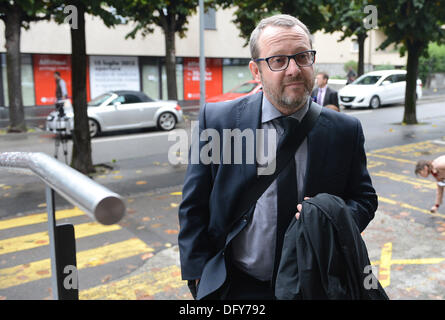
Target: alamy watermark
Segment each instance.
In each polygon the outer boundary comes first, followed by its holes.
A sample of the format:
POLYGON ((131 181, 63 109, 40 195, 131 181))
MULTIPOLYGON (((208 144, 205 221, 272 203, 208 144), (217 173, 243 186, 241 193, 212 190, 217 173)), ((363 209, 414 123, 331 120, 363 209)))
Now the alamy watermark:
POLYGON ((373 5, 367 5, 366 7, 365 5, 363 12, 366 14, 370 14, 366 16, 364 20, 364 27, 367 29, 374 29, 378 27, 377 25, 378 15, 377 7, 373 5))
POLYGON ((376 271, 376 267, 371 265, 366 265, 363 272, 365 275, 363 282, 363 287, 367 290, 374 289, 378 289, 378 279, 375 277, 374 272, 376 271))
POLYGON ((190 141, 186 130, 180 129, 170 132, 168 136, 168 141, 177 141, 170 148, 168 154, 169 163, 173 165, 184 164, 202 164, 206 165, 211 164, 257 164, 257 171, 258 175, 270 175, 274 173, 276 165, 277 134, 275 129, 254 129, 248 128, 241 131, 239 128, 231 129, 222 129, 222 137, 218 130, 210 128, 199 131, 199 121, 191 121, 191 136, 190 141), (179 155, 187 155, 190 148, 190 159, 179 155))
POLYGON ((63 273, 68 275, 63 279, 63 287, 67 290, 73 289, 77 290, 78 288, 78 273, 77 268, 73 265, 68 265, 64 267, 63 273))
POLYGON ((76 6, 72 5, 68 5, 64 7, 63 12, 66 15, 63 22, 69 24, 71 29, 78 29, 78 11, 76 6))

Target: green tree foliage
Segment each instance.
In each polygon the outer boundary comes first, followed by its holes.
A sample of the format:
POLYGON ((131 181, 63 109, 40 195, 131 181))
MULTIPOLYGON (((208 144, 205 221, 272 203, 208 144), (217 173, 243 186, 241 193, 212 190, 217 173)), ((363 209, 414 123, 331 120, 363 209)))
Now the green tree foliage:
MULTIPOLYGON (((139 31, 144 36, 153 32, 156 25, 163 30, 165 40, 168 99, 177 100, 176 67, 176 55, 175 34, 184 39, 186 34, 189 17, 197 12, 197 8, 199 4, 199 0, 122 0, 114 2, 118 13, 132 21, 136 24, 134 29, 126 36, 134 38, 139 31)), ((204 1, 207 6, 213 2, 209 0, 204 1)))
POLYGON ((237 26, 240 31, 240 36, 245 39, 247 45, 251 33, 259 21, 263 18, 271 15, 280 13, 293 15, 302 21, 308 28, 311 33, 315 32, 322 29, 328 21, 325 8, 322 0, 235 0, 231 1, 220 0, 215 1, 224 8, 235 6, 235 18, 233 21, 237 26))
POLYGON ((400 52, 402 55, 407 53, 407 80, 405 96, 405 109, 403 119, 403 123, 410 124, 417 124, 416 111, 416 82, 418 74, 419 62, 419 58, 425 54, 429 43, 434 42, 443 43, 445 40, 445 31, 442 27, 445 23, 445 8, 443 1, 433 0, 396 0, 392 1, 382 0, 369 0, 369 3, 376 6, 378 10, 378 28, 383 31, 387 37, 385 41, 381 44, 380 48, 383 49, 391 44, 400 45, 400 52))
POLYGON ((336 31, 340 31, 344 34, 338 41, 342 41, 350 37, 355 37, 357 41, 359 50, 358 51, 358 64, 357 69, 358 77, 364 73, 364 43, 368 35, 369 27, 364 22, 370 12, 365 12, 364 8, 369 4, 369 0, 330 0, 325 2, 325 10, 328 22, 324 26, 324 30, 327 32, 332 33, 336 31))
POLYGON ((430 43, 428 47, 427 54, 426 56, 421 56, 419 60, 419 77, 426 86, 430 85, 429 84, 430 76, 432 73, 439 72, 445 73, 445 45, 439 45, 436 43, 430 43))
POLYGON ((46 14, 45 6, 48 1, 38 0, 0 0, 0 17, 5 25, 6 53, 7 74, 9 109, 9 116, 10 122, 8 132, 21 132, 26 131, 26 126, 25 122, 22 96, 21 75, 21 57, 20 50, 21 28, 29 28, 30 22, 49 18, 46 14))

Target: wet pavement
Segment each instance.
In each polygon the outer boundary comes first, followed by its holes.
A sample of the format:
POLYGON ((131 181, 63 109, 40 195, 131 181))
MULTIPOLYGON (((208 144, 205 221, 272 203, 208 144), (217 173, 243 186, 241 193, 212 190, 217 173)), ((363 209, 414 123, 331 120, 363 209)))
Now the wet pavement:
MULTIPOLYGON (((177 239, 179 230, 177 212, 181 197, 181 182, 184 176, 185 166, 172 167, 165 160, 152 158, 143 160, 131 159, 118 162, 112 169, 105 169, 93 177, 96 181, 123 195, 127 206, 127 214, 119 224, 119 235, 110 232, 107 240, 93 241, 87 237, 76 241, 79 245, 78 256, 82 256, 85 249, 92 250, 91 246, 106 247, 114 240, 136 241, 134 246, 141 246, 141 251, 136 251, 134 257, 110 262, 114 256, 118 257, 121 253, 110 251, 107 257, 94 264, 99 273, 89 276, 93 269, 88 265, 79 271, 81 299, 180 300, 191 300, 186 283, 181 280, 177 239), (102 271, 107 264, 116 264, 116 272, 102 271), (159 178, 167 174, 168 181, 159 178)), ((367 152, 369 170, 379 198, 379 206, 375 217, 363 233, 375 274, 391 299, 398 300, 414 299, 441 300, 445 299, 445 206, 433 215, 429 210, 435 199, 435 184, 432 179, 422 179, 414 175, 414 164, 420 158, 431 159, 445 153, 445 132, 429 139, 382 148, 373 148, 367 152)), ((7 278, 6 270, 12 268, 12 255, 2 255, 0 249, 0 298, 8 299, 21 290, 26 294, 30 284, 21 284, 25 276, 20 274, 15 285, 2 289, 1 283, 7 278)), ((27 188, 34 188, 28 177, 17 178, 15 183, 11 172, 11 180, 0 180, 0 197, 3 201, 23 196, 27 188)), ((15 217, 9 216, 0 219, 0 242, 9 238, 19 228, 2 230, 1 226, 8 226, 15 217)), ((35 204, 42 204, 40 211, 44 211, 44 202, 37 199, 32 207, 20 216, 32 219, 39 210, 35 204)), ((32 262, 22 262, 20 272, 33 267, 32 262)), ((391 134, 397 127, 387 125, 381 128, 391 134)), ((445 120, 439 120, 431 125, 445 127, 445 120)), ((60 209, 72 208, 67 203, 60 203, 60 209)), ((43 296, 34 299, 51 298, 47 290, 43 296)), ((75 224, 85 222, 86 218, 81 221, 73 220, 75 224)), ((123 247, 127 252, 131 247, 123 247)), ((42 270, 36 270, 45 276, 42 270)), ((25 254, 30 255, 29 249, 25 254)))

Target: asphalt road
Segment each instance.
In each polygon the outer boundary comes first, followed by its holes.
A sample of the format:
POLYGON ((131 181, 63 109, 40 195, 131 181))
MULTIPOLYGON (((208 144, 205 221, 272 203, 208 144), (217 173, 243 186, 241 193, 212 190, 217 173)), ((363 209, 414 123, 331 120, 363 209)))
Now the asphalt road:
MULTIPOLYGON (((81 299, 191 299, 185 284, 180 279, 177 239, 178 230, 177 207, 181 200, 181 186, 185 172, 185 165, 171 166, 165 151, 174 142, 169 142, 167 135, 148 130, 124 135, 115 134, 93 139, 93 157, 101 169, 93 179, 123 196, 127 207, 127 215, 118 225, 105 228, 99 225, 60 198, 57 203, 59 223, 75 224, 80 293, 81 299)), ((428 211, 434 201, 435 187, 432 180, 420 179, 413 174, 414 164, 421 156, 430 159, 445 153, 445 113, 443 96, 419 102, 417 113, 420 124, 415 126, 400 125, 403 113, 403 107, 393 106, 375 110, 349 110, 344 112, 360 119, 364 129, 369 170, 379 198, 379 208, 374 219, 363 234, 376 274, 391 299, 444 299, 445 294, 445 211, 441 208, 436 215, 428 211)), ((46 237, 45 206, 43 183, 30 174, 9 169, 0 170, 0 299, 51 299, 51 291, 48 242, 46 237)), ((33 134, 0 136, 0 151, 41 151, 52 154, 54 150, 53 136, 37 131, 33 134)), ((188 120, 194 119, 197 113, 189 113, 188 120)))

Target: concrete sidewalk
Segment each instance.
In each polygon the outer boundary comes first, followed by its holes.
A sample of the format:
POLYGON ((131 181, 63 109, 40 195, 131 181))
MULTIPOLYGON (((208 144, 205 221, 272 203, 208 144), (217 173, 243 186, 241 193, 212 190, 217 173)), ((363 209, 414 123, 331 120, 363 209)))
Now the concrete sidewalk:
MULTIPOLYGON (((443 249, 445 241, 445 233, 441 234, 434 229, 409 220, 402 214, 397 215, 383 210, 378 210, 374 219, 363 233, 363 238, 367 246, 371 262, 374 266, 373 271, 391 299, 400 299, 441 300, 445 298, 445 253, 443 249)), ((178 230, 177 217, 177 202, 172 202, 172 192, 178 197, 175 201, 180 200, 179 191, 170 188, 158 191, 155 197, 142 194, 126 199, 131 202, 130 213, 121 224, 137 231, 136 235, 146 241, 152 238, 148 233, 156 234, 162 240, 157 244, 159 249, 139 269, 128 275, 102 286, 83 291, 80 295, 81 299, 97 299, 101 300, 120 299, 188 300, 192 299, 187 287, 186 282, 181 280, 177 234, 178 230)), ((445 221, 437 228, 445 227, 445 221)))
MULTIPOLYGON (((408 218, 410 213, 388 210, 383 206, 365 230, 363 236, 375 274, 391 299, 411 299, 440 300, 445 298, 445 232, 440 234, 441 227, 445 231, 445 222, 437 224, 437 228, 427 227, 408 218)), ((187 300, 192 299, 185 282, 181 280, 177 234, 179 230, 177 219, 177 207, 181 199, 180 186, 158 190, 153 193, 136 195, 126 198, 129 208, 129 214, 120 224, 130 229, 134 234, 158 249, 139 269, 128 275, 99 287, 81 292, 81 299, 162 299, 187 300)))

